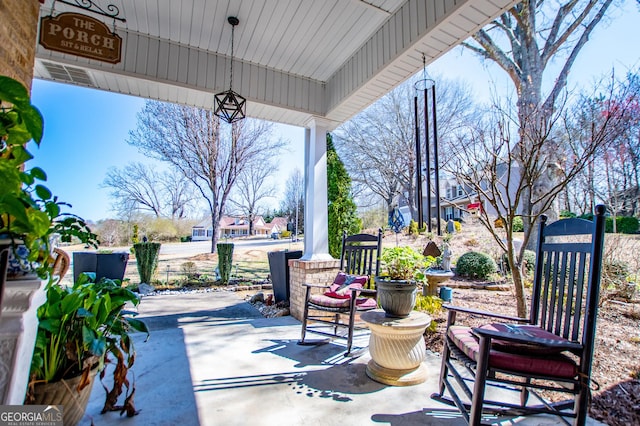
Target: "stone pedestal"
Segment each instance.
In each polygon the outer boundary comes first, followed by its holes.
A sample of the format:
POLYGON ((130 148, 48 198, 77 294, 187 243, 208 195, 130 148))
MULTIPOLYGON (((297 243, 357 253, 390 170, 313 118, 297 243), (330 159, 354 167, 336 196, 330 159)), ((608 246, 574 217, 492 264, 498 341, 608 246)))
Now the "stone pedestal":
POLYGON ((426 368, 423 362, 426 352, 423 336, 424 331, 431 321, 430 316, 421 312, 413 311, 408 317, 397 319, 386 317, 383 310, 376 310, 363 313, 360 318, 369 326, 371 331, 369 347, 371 358, 365 371, 370 378, 381 383, 397 386, 406 386, 418 384, 424 382, 427 376, 426 368))
POLYGON ((423 287, 423 296, 438 296, 438 289, 439 285, 447 281, 451 278, 454 277, 454 273, 450 271, 438 270, 428 270, 424 272, 427 279, 428 285, 423 287))
POLYGON ((45 300, 44 286, 46 282, 41 280, 36 276, 6 281, 2 301, 0 320, 0 400, 3 405, 23 405, 28 383, 30 368, 37 331, 37 309, 45 300))
POLYGON ((335 259, 327 260, 312 260, 290 259, 288 263, 290 270, 290 312, 293 317, 301 321, 304 310, 304 301, 306 289, 302 284, 306 283, 328 285, 332 283, 339 269, 340 261, 335 259))

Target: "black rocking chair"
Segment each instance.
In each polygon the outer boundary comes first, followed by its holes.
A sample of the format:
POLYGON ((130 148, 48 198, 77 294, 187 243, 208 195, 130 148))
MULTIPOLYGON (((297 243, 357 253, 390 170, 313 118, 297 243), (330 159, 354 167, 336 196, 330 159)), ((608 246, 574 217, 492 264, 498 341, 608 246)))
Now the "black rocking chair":
POLYGON ((304 345, 325 344, 328 340, 305 340, 307 331, 331 337, 341 337, 338 333, 338 328, 347 328, 347 348, 345 356, 352 356, 352 344, 355 330, 364 329, 356 325, 356 316, 361 312, 377 308, 376 292, 371 285, 372 277, 379 274, 379 255, 381 250, 382 230, 379 230, 377 236, 368 234, 343 235, 340 265, 340 271, 332 284, 324 285, 306 283, 305 303, 302 324, 301 340, 297 343, 304 345), (326 331, 328 325, 333 329, 332 333, 326 331), (314 327, 309 326, 309 322, 314 322, 314 327), (311 291, 316 288, 316 292, 311 291))
POLYGON ((590 382, 596 327, 604 237, 605 209, 602 205, 596 207, 594 222, 573 218, 546 224, 546 217, 541 216, 530 316, 527 320, 452 306, 445 306, 449 311, 438 391, 432 398, 458 407, 470 425, 481 425, 483 413, 513 415, 550 414, 557 415, 567 425, 572 418, 574 425, 585 425, 590 395, 590 382), (484 399, 487 384, 520 392, 520 404, 484 399), (499 322, 473 328, 455 325, 457 313, 494 317, 499 322), (571 394, 569 400, 553 403, 546 402, 538 393, 538 389, 571 394), (540 402, 528 401, 532 393, 540 402), (443 396, 447 390, 452 398, 443 396), (473 388, 467 383, 474 380, 473 388))

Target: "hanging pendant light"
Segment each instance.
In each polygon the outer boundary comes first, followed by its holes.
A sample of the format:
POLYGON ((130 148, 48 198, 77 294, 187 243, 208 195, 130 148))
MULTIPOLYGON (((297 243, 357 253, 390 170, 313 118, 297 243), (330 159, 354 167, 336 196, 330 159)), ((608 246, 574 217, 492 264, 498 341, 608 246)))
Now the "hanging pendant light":
POLYGON ((214 114, 230 124, 245 118, 245 107, 246 99, 232 90, 233 71, 234 43, 234 27, 240 23, 237 17, 228 17, 228 22, 232 25, 231 44, 230 78, 230 90, 216 94, 214 99, 215 103, 214 114))

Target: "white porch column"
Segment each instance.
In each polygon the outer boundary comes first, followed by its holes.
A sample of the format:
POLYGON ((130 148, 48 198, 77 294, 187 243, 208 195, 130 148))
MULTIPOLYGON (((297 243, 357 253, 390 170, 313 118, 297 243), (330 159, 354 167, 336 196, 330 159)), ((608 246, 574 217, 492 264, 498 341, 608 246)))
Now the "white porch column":
POLYGON ((305 131, 305 207, 304 252, 302 260, 327 260, 332 259, 328 252, 328 219, 326 138, 329 127, 329 121, 314 117, 307 124, 305 131))

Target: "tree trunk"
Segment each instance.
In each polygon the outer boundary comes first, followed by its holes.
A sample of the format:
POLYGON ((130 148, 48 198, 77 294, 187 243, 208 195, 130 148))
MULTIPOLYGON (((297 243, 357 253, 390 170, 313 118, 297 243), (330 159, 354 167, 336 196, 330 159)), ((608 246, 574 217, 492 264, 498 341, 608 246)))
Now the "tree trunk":
POLYGON ((217 219, 215 214, 211 214, 212 225, 211 246, 211 254, 216 253, 218 237, 219 223, 219 219, 217 219))

